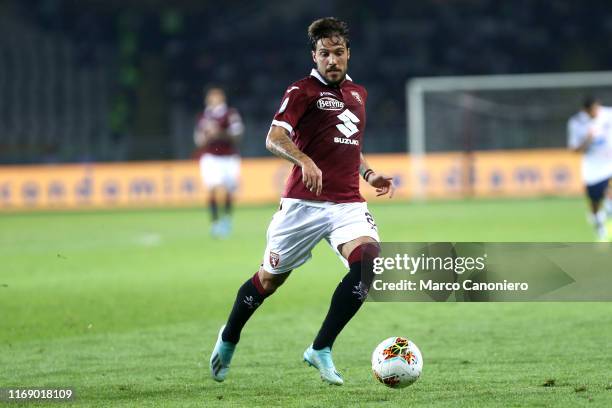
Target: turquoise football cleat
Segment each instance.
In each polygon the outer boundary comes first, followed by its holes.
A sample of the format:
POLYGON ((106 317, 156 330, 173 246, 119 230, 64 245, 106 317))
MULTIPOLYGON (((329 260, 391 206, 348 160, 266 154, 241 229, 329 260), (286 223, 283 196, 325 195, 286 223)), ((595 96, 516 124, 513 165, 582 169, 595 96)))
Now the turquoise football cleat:
POLYGON ((223 237, 227 237, 231 234, 232 228, 232 222, 229 216, 225 216, 220 220, 221 226, 221 232, 223 237))
POLYGON ((235 344, 228 342, 222 340, 222 335, 225 325, 220 328, 216 344, 211 355, 209 365, 212 378, 218 382, 223 382, 228 374, 231 360, 233 356, 236 346, 235 344))
POLYGON ((304 361, 310 366, 317 368, 323 381, 333 385, 342 385, 344 382, 342 378, 335 368, 331 355, 331 350, 328 346, 320 350, 314 350, 311 345, 306 350, 303 355, 304 361))

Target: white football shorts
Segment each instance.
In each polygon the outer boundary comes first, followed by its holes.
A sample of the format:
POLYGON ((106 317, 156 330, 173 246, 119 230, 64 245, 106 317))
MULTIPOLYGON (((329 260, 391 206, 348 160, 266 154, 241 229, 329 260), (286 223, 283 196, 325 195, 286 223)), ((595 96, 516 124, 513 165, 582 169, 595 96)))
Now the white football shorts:
POLYGON ((275 213, 267 231, 267 244, 262 265, 265 270, 274 274, 282 274, 301 266, 312 257, 311 251, 322 239, 326 240, 348 268, 348 263, 338 250, 338 246, 362 236, 369 236, 378 242, 380 241, 375 222, 365 202, 343 203, 321 202, 286 198, 282 198, 280 210, 275 213))
POLYGON ((200 159, 200 172, 205 185, 209 189, 219 187, 223 187, 232 193, 237 189, 240 173, 240 157, 237 155, 228 155, 224 156, 209 154, 204 154, 200 159))

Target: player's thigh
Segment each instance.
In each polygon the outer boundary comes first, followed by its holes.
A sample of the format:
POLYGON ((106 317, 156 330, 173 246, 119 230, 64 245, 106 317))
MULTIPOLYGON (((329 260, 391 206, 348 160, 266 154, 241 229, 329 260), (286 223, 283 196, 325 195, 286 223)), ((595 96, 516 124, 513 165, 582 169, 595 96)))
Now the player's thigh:
POLYGON ((305 205, 296 200, 283 199, 280 210, 274 215, 267 232, 267 244, 263 260, 263 268, 270 273, 279 274, 295 269, 309 260, 312 256, 311 252, 318 242, 329 233, 329 224, 325 209, 305 205))
POLYGON ((290 270, 284 273, 273 273, 269 272, 264 269, 263 265, 261 265, 258 272, 258 277, 262 286, 267 293, 271 293, 277 288, 282 285, 289 276, 292 271, 290 270))
POLYGON ((380 241, 376 224, 372 215, 369 211, 366 203, 349 203, 345 204, 339 204, 336 208, 332 223, 332 230, 328 238, 329 243, 345 265, 348 266, 347 259, 350 254, 355 248, 364 243, 380 241))

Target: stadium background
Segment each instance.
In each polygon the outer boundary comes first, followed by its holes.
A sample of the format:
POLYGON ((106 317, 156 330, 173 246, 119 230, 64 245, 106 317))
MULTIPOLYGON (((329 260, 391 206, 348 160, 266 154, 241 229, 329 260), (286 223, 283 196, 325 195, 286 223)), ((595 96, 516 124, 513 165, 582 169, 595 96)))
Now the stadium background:
MULTIPOLYGON (((188 162, 193 152, 192 132, 195 119, 201 108, 202 87, 216 83, 228 91, 230 103, 241 111, 248 128, 241 149, 246 159, 239 201, 245 204, 275 201, 286 168, 281 162, 256 160, 268 156, 263 141, 286 84, 306 74, 310 63, 304 29, 316 15, 341 15, 351 23, 354 59, 349 72, 369 90, 367 137, 363 146, 366 153, 396 153, 373 158, 397 178, 402 198, 413 197, 408 159, 396 155, 407 151, 404 87, 408 79, 420 76, 494 74, 604 70, 611 65, 611 42, 593 40, 611 37, 609 5, 604 1, 592 1, 587 8, 570 1, 519 1, 500 4, 494 1, 351 2, 335 1, 314 4, 308 1, 239 3, 225 7, 215 2, 181 1, 170 4, 154 0, 124 1, 5 0, 0 5, 0 42, 2 79, 0 86, 0 165, 46 164, 45 168, 0 167, 0 209, 191 205, 205 200, 194 162, 188 162), (147 160, 166 161, 149 165, 95 165, 101 162, 121 163, 147 160), (61 162, 78 165, 60 167, 61 162)), ((516 153, 508 155, 504 149, 563 148, 565 144, 564 120, 580 102, 578 92, 554 113, 557 124, 525 131, 500 131, 485 139, 477 126, 468 127, 456 122, 446 106, 432 114, 444 118, 428 144, 428 152, 477 151, 474 186, 465 187, 464 163, 456 154, 429 156, 423 183, 432 197, 579 194, 578 158, 559 151, 541 151, 544 163, 516 153), (502 163, 501 168, 482 167, 480 163, 502 163), (497 150, 482 157, 479 151, 497 150)))
MULTIPOLYGON (((327 310, 330 295, 345 270, 325 243, 315 247, 312 260, 295 272, 277 294, 267 300, 245 330, 227 382, 218 385, 208 377, 207 362, 219 328, 232 304, 236 290, 256 269, 265 246, 265 230, 277 207, 278 192, 288 166, 265 152, 264 138, 285 86, 310 70, 305 30, 312 19, 332 14, 347 20, 352 29, 353 51, 350 74, 369 89, 368 123, 364 149, 375 168, 390 172, 400 184, 399 199, 373 202, 368 205, 386 242, 592 242, 593 236, 578 174, 578 157, 565 150, 564 120, 578 107, 581 92, 469 94, 514 109, 508 118, 489 110, 465 127, 453 95, 436 95, 425 102, 436 124, 428 141, 424 182, 433 201, 414 200, 410 157, 407 153, 405 83, 417 77, 609 70, 612 59, 612 8, 608 1, 536 0, 308 1, 0 0, 0 387, 75 387, 75 406, 97 407, 172 406, 322 406, 611 407, 612 313, 606 302, 458 303, 368 303, 347 326, 334 347, 334 360, 347 381, 343 387, 325 387, 314 370, 300 366, 301 353, 311 340, 327 310), (201 88, 212 82, 224 87, 246 122, 241 203, 235 210, 234 229, 229 240, 213 240, 196 163, 192 159, 192 129, 201 104, 201 88), (402 392, 393 392, 372 380, 369 356, 378 342, 392 335, 407 335, 422 349, 425 365, 422 379, 402 392), (555 122, 540 121, 543 109, 555 122)), ((611 103, 609 86, 602 97, 611 103)))

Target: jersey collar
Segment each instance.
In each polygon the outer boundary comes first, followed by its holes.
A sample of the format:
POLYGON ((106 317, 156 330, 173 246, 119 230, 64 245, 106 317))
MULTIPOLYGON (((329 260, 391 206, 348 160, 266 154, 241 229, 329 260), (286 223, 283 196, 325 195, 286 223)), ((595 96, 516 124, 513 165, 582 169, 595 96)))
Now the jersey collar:
MULTIPOLYGON (((314 77, 318 80, 325 85, 329 85, 327 82, 321 75, 318 71, 317 69, 313 68, 311 71, 310 75, 314 77)), ((345 79, 349 81, 352 81, 352 78, 347 74, 346 73, 345 79)))

